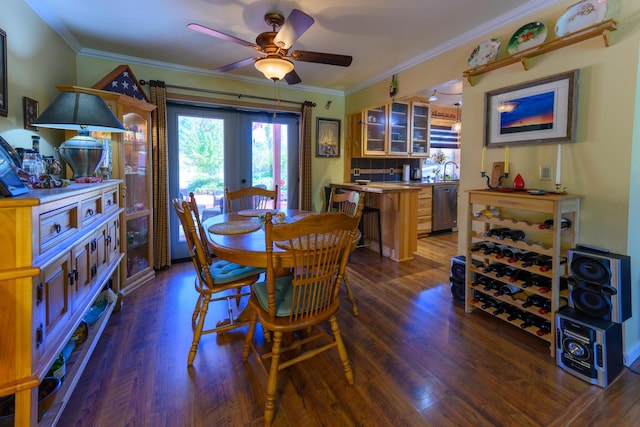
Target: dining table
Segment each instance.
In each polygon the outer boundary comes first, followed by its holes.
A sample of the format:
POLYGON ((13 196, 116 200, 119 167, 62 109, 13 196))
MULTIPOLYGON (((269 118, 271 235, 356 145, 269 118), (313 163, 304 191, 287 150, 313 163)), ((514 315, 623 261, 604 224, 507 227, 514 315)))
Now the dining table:
MULTIPOLYGON (((207 231, 209 247, 216 256, 221 259, 243 265, 265 268, 267 267, 267 257, 264 225, 259 218, 268 211, 272 212, 276 221, 276 213, 284 214, 283 222, 288 223, 293 222, 307 215, 315 213, 310 211, 291 209, 273 209, 262 210, 255 209, 232 213, 225 213, 206 219, 202 224, 207 231)), ((290 254, 275 244, 273 249, 275 268, 288 268, 293 266, 293 260, 290 254)))

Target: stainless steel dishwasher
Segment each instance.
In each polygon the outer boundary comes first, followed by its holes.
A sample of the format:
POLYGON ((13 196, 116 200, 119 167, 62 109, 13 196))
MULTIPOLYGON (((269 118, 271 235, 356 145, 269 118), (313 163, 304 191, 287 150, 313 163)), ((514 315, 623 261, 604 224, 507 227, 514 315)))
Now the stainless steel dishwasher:
POLYGON ((449 229, 457 228, 457 200, 458 184, 438 184, 433 186, 432 211, 432 231, 439 231, 449 229))

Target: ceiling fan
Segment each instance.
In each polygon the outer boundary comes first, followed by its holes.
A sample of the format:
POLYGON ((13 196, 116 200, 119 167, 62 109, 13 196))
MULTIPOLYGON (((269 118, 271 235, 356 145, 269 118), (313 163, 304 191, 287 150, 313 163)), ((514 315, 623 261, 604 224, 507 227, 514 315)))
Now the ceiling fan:
POLYGON ((238 61, 216 69, 216 71, 227 72, 254 63, 255 68, 262 72, 266 77, 275 81, 284 79, 290 86, 302 81, 294 69, 294 65, 291 60, 317 63, 347 67, 352 63, 352 56, 299 50, 295 50, 289 53, 289 49, 302 34, 309 29, 314 22, 312 17, 297 9, 293 9, 286 20, 280 13, 272 12, 265 14, 264 19, 266 23, 272 27, 272 31, 263 32, 257 36, 255 44, 196 23, 191 23, 187 25, 189 29, 224 40, 252 48, 260 55, 238 61))

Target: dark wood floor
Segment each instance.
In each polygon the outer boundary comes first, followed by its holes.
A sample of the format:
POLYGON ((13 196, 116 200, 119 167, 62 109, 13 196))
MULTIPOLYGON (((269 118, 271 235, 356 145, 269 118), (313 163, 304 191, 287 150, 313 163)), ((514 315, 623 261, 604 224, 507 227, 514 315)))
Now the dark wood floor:
MULTIPOLYGON (((456 251, 456 234, 445 234, 421 240, 419 250, 424 256, 400 265, 365 249, 358 249, 352 256, 348 274, 360 308, 360 317, 354 317, 345 298, 338 319, 355 375, 355 386, 347 385, 337 354, 330 351, 280 373, 274 426, 638 426, 640 418, 640 379, 637 372, 640 362, 625 371, 606 389, 592 386, 557 367, 544 342, 483 312, 465 313, 461 305, 452 301, 449 288, 449 264, 456 251)), ((220 336, 204 335, 192 369, 185 365, 192 335, 190 318, 196 296, 192 286, 194 274, 190 263, 182 263, 158 274, 156 280, 126 297, 122 312, 114 313, 60 421, 60 426, 262 426, 266 377, 252 358, 246 365, 240 360, 245 329, 220 336)), ((208 321, 224 318, 224 312, 211 309, 208 321)))

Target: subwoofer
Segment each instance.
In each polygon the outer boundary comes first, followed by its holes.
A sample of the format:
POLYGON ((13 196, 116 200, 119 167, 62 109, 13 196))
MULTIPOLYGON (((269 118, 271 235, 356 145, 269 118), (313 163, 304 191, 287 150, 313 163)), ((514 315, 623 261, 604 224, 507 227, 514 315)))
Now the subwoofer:
MULTIPOLYGON (((451 258, 450 267, 450 277, 451 293, 453 300, 464 304, 465 301, 465 269, 466 265, 465 256, 459 255, 451 258)), ((480 261, 473 260, 474 265, 482 265, 480 261)))
POLYGON ((569 289, 569 306, 589 316, 617 323, 621 323, 631 317, 631 286, 630 257, 591 248, 579 247, 568 251, 569 273, 568 277, 569 289))
POLYGON ((610 384, 623 369, 622 337, 621 324, 591 317, 570 308, 566 308, 556 313, 556 359, 558 366, 575 376, 587 382, 605 388, 610 384))

